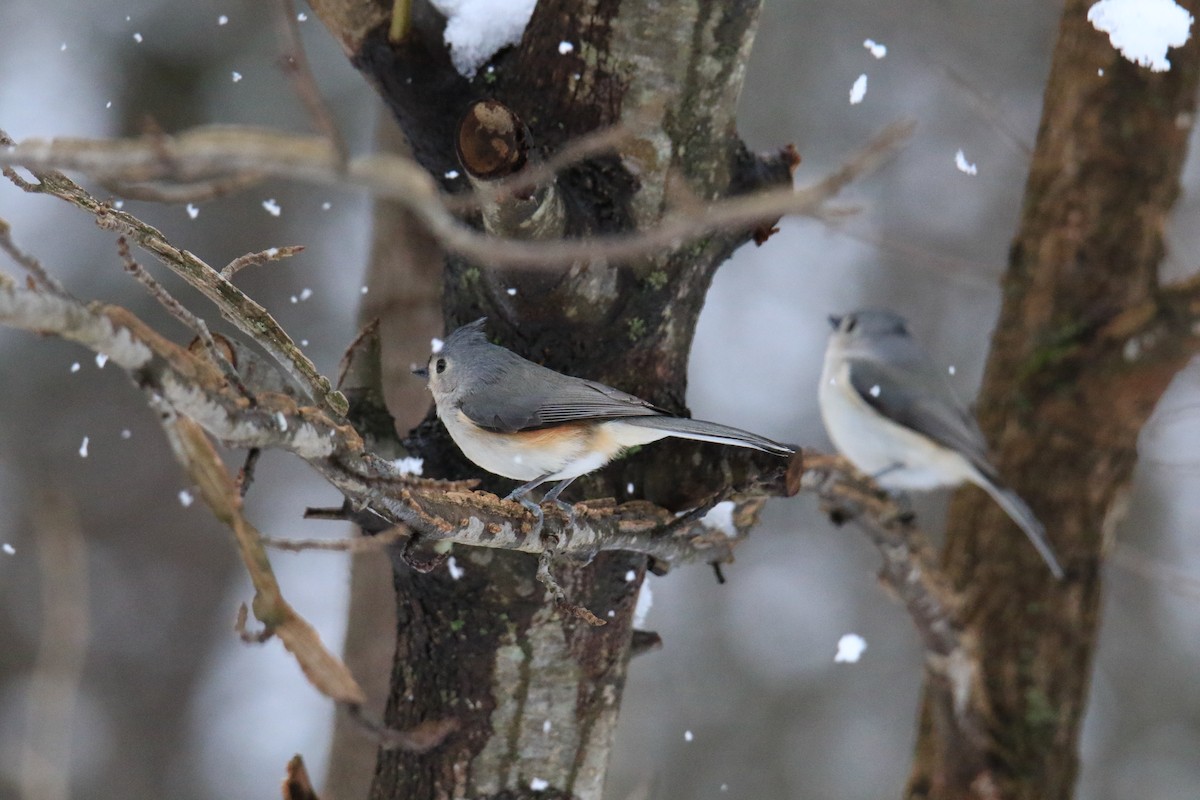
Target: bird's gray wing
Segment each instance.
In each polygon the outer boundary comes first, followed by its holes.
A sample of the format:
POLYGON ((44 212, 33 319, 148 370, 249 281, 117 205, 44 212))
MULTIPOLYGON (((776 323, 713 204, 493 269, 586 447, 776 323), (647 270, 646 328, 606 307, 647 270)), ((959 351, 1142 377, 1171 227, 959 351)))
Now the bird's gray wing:
POLYGON ((995 472, 988 459, 986 441, 975 419, 954 394, 949 382, 933 364, 924 359, 903 361, 893 365, 874 360, 850 358, 848 362, 850 382, 856 393, 868 404, 887 419, 921 434, 941 445, 964 455, 985 476, 994 476, 995 472))
POLYGON ((627 417, 660 415, 666 412, 632 395, 599 383, 561 374, 526 361, 519 369, 505 371, 503 379, 482 383, 477 389, 463 397, 460 409, 474 423, 488 430, 510 433, 584 420, 600 421, 627 417))

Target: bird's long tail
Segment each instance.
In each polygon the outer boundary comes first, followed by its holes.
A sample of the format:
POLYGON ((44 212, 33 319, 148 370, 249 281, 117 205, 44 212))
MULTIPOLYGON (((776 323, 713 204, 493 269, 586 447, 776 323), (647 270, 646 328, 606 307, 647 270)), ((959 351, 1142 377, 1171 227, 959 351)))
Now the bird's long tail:
POLYGON ((795 447, 779 443, 762 436, 732 427, 705 421, 686 418, 663 416, 623 417, 620 422, 632 425, 663 431, 672 436, 700 441, 750 448, 785 457, 792 455, 797 451, 795 447))
POLYGON ((1063 570, 1049 541, 1044 527, 1023 500, 1012 490, 985 478, 975 482, 988 493, 1006 513, 1025 533, 1045 562, 1056 579, 1063 579, 1063 570))

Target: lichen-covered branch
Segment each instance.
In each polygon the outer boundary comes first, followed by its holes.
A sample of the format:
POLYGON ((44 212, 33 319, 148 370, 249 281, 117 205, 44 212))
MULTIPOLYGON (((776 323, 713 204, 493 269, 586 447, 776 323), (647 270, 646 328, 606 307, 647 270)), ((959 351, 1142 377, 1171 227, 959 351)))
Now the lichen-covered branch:
MULTIPOLYGON (((128 311, 113 307, 87 307, 71 299, 13 286, 0 287, 0 324, 54 335, 83 344, 129 372, 135 383, 171 414, 194 421, 209 435, 230 447, 286 450, 305 460, 345 495, 353 508, 368 509, 387 525, 405 524, 424 539, 537 554, 546 550, 547 542, 531 535, 533 520, 521 506, 485 492, 468 491, 469 483, 424 480, 405 475, 390 461, 366 450, 359 434, 344 421, 278 393, 258 392, 253 403, 231 386, 217 365, 161 337, 128 311)), ((559 554, 587 560, 604 551, 624 550, 652 556, 668 563, 699 559, 727 561, 736 542, 698 519, 680 527, 674 513, 638 500, 618 506, 603 502, 580 505, 579 524, 572 528, 559 513, 549 509, 548 528, 557 532, 559 554)), ((757 475, 743 487, 730 487, 729 498, 743 501, 787 494, 787 462, 780 461, 776 473, 757 475)))

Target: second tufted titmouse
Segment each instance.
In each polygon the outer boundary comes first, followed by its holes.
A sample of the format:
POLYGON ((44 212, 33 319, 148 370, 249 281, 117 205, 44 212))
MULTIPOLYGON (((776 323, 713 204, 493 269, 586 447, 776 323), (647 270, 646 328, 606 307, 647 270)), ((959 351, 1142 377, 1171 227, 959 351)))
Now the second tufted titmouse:
POLYGON ((974 417, 956 397, 944 373, 934 365, 911 336, 902 317, 887 310, 864 310, 829 319, 834 329, 826 351, 819 393, 819 407, 824 424, 836 447, 860 470, 873 476, 883 488, 897 490, 925 490, 970 482, 985 490, 1028 537, 1057 579, 1064 574, 1040 522, 1017 494, 1000 483, 996 470, 989 462, 984 437, 974 417))
POLYGON ((449 334, 440 350, 432 354, 426 367, 412 371, 426 378, 439 416, 456 444, 472 462, 494 474, 525 482, 506 498, 520 502, 535 515, 539 529, 543 512, 526 495, 542 483, 557 482, 543 500, 557 503, 561 491, 576 478, 601 467, 626 449, 671 436, 750 448, 782 456, 793 455, 794 448, 742 430, 709 422, 677 417, 634 396, 599 383, 562 374, 532 362, 503 347, 488 342, 483 330, 486 319, 480 319, 449 334))

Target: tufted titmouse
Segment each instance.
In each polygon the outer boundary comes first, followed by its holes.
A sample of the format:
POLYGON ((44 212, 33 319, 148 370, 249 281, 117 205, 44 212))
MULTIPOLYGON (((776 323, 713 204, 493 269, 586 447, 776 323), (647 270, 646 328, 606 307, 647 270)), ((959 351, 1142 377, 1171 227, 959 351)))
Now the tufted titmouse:
POLYGON ((819 407, 824 424, 836 447, 862 471, 872 475, 882 487, 894 490, 924 490, 970 482, 985 490, 1027 535, 1057 579, 1064 575, 1039 520, 1015 492, 1003 486, 988 459, 984 437, 972 415, 954 394, 945 374, 932 363, 909 333, 904 318, 885 310, 863 310, 829 319, 834 329, 827 347, 819 392, 819 407))
POLYGON ((440 350, 431 355, 427 367, 412 370, 427 379, 439 417, 456 443, 471 461, 490 472, 525 482, 506 498, 520 502, 536 516, 538 529, 543 521, 540 506, 525 497, 529 491, 546 482, 558 482, 543 499, 557 504, 560 492, 576 478, 601 467, 628 448, 653 442, 669 436, 751 448, 782 456, 794 454, 794 448, 748 432, 710 422, 676 417, 634 396, 599 383, 565 375, 532 362, 503 347, 488 342, 483 330, 486 319, 480 319, 449 334, 440 350))

